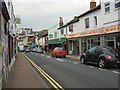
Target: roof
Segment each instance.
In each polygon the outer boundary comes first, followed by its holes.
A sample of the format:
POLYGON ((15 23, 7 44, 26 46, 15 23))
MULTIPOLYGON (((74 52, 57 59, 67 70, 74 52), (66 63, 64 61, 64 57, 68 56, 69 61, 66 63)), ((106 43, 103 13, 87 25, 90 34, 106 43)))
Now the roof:
POLYGON ((94 8, 93 8, 82 14, 78 16, 78 18, 82 17, 86 15, 95 11, 101 9, 101 5, 99 3, 99 5, 94 8))
POLYGON ((48 30, 42 30, 44 31, 40 31, 38 35, 38 39, 42 38, 43 37, 48 35, 48 30))
POLYGON ((57 29, 59 29, 63 28, 67 26, 67 24, 61 26, 57 29))
POLYGON ((73 23, 80 21, 79 20, 78 16, 75 16, 74 19, 73 19, 69 22, 66 24, 69 25, 73 23))

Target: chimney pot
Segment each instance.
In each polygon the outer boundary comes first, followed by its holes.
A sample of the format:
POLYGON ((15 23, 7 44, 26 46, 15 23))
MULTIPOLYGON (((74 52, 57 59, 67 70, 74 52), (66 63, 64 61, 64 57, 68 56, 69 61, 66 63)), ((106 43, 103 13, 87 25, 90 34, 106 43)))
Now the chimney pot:
POLYGON ((96 7, 96 3, 95 0, 91 0, 90 5, 90 9, 95 8, 96 7))

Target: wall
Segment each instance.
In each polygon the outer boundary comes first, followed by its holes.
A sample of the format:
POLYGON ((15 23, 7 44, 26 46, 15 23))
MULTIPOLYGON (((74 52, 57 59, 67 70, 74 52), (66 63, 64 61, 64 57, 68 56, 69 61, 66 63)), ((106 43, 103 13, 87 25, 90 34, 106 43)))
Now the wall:
POLYGON ((58 28, 58 24, 56 24, 56 25, 52 27, 49 29, 48 30, 48 40, 56 39, 59 38, 59 33, 58 28), (57 37, 54 36, 55 31, 57 33, 57 37), (53 38, 50 38, 49 35, 52 34, 53 36, 53 38))
MULTIPOLYGON (((101 2, 101 14, 100 19, 101 17, 100 22, 102 22, 102 26, 100 27, 106 27, 116 25, 118 25, 118 22, 116 20, 120 19, 118 16, 119 14, 120 9, 118 10, 115 9, 115 2, 111 2, 111 0, 104 0, 106 1, 102 0, 101 0, 102 4, 101 2), (105 3, 107 2, 110 1, 110 12, 109 13, 105 13, 104 4, 105 3), (117 22, 112 22, 115 21, 117 22), (109 24, 104 24, 107 23, 109 24), (111 23, 110 24, 110 22, 111 22, 111 23)), ((120 22, 119 21, 119 23, 120 23, 120 22)))

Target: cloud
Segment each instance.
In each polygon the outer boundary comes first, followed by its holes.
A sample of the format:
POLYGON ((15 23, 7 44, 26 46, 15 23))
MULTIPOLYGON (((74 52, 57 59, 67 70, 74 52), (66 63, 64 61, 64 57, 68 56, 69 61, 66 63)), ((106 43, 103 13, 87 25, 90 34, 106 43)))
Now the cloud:
POLYGON ((45 1, 41 0, 37 1, 38 0, 12 0, 14 1, 13 4, 14 4, 15 14, 20 16, 22 21, 22 26, 28 26, 33 28, 34 29, 50 28, 51 27, 57 24, 59 20, 59 17, 62 16, 64 20, 64 24, 65 23, 71 20, 75 16, 79 15, 88 10, 89 10, 89 4, 90 0, 84 0, 84 2, 80 0, 43 0, 45 1))

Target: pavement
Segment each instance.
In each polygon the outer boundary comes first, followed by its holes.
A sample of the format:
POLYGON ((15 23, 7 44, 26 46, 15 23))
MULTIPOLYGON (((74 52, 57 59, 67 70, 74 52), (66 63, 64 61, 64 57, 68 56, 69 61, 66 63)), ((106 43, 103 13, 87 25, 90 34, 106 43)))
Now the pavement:
POLYGON ((23 54, 24 53, 19 53, 15 62, 10 72, 9 77, 7 83, 6 83, 4 88, 2 89, 7 88, 46 88, 47 86, 43 83, 42 78, 40 78, 32 67, 23 54))
MULTIPOLYGON (((9 74, 9 77, 7 82, 4 86, 4 88, 49 88, 48 85, 46 85, 42 78, 38 76, 34 69, 33 68, 27 60, 23 54, 24 53, 18 53, 17 59, 16 60, 9 74)), ((79 59, 80 56, 76 55, 67 55, 66 57, 70 58, 79 59)))
POLYGON ((75 59, 79 60, 80 59, 80 55, 66 55, 66 57, 75 59))

